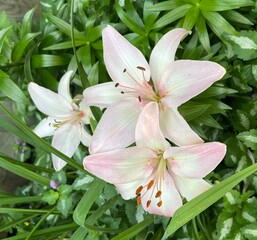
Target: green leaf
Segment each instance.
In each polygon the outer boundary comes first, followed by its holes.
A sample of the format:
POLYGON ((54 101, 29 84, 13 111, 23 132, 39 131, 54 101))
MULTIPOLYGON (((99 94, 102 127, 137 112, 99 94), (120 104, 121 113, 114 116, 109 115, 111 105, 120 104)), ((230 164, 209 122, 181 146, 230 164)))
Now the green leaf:
POLYGON ((1 30, 0 31, 0 53, 2 50, 3 44, 5 40, 5 38, 8 33, 12 28, 11 26, 6 28, 5 28, 1 30))
POLYGON ((253 150, 257 150, 257 130, 255 129, 253 129, 249 131, 242 132, 239 134, 237 136, 238 139, 244 142, 245 145, 253 150))
POLYGON ((134 32, 139 33, 137 34, 143 35, 145 34, 144 29, 133 19, 126 13, 125 14, 124 10, 120 7, 119 2, 120 1, 116 1, 116 5, 115 5, 117 13, 122 22, 130 29, 134 32))
POLYGON ((73 219, 76 223, 82 227, 84 227, 85 220, 87 216, 88 212, 95 201, 99 196, 101 193, 103 188, 106 183, 103 181, 99 179, 95 179, 93 183, 91 185, 89 189, 84 195, 78 204, 73 214, 73 219))
POLYGON ((240 182, 252 174, 257 171, 257 164, 254 164, 248 167, 228 178, 224 180, 210 189, 190 201, 176 211, 167 228, 162 239, 166 239, 177 230, 189 221, 195 217, 206 209, 218 200, 240 182))
POLYGON ((221 36, 225 33, 233 35, 238 35, 237 31, 235 30, 233 26, 222 17, 219 13, 213 12, 209 12, 201 11, 202 14, 208 22, 209 25, 213 32, 221 39, 223 39, 223 36, 221 36))
MULTIPOLYGON (((52 45, 44 48, 43 50, 58 50, 69 49, 73 47, 72 41, 65 41, 67 42, 63 42, 52 45)), ((77 40, 75 41, 74 42, 74 46, 76 47, 84 45, 88 42, 84 40, 77 40)))
POLYGON ((20 203, 28 203, 36 201, 34 202, 40 202, 42 197, 40 196, 30 196, 28 197, 18 197, 2 198, 0 202, 0 205, 17 204, 20 203))
POLYGON ((245 16, 234 10, 228 10, 230 11, 226 11, 222 13, 222 16, 225 18, 229 20, 243 24, 249 25, 253 25, 253 23, 247 18, 245 16))
POLYGON ((157 11, 166 11, 175 9, 185 4, 184 3, 184 2, 180 0, 169 0, 171 1, 166 1, 155 4, 151 6, 149 6, 147 10, 156 12, 157 11))
POLYGON ((168 25, 177 20, 180 18, 184 17, 188 11, 192 6, 191 4, 186 4, 184 5, 179 7, 169 12, 157 20, 153 26, 153 29, 160 28, 161 28, 168 25))
POLYGON ((12 61, 14 62, 18 62, 21 58, 24 53, 25 50, 30 42, 35 38, 41 34, 42 33, 39 32, 35 33, 29 33, 27 34, 17 43, 15 45, 12 52, 12 61))
POLYGON ((68 196, 64 197, 60 197, 57 204, 57 209, 61 212, 64 217, 67 217, 69 211, 72 207, 72 200, 73 200, 71 196, 68 196))
POLYGON ((249 0, 238 0, 234 1, 228 0, 202 0, 199 4, 201 10, 206 11, 211 11, 215 12, 218 11, 222 11, 239 8, 247 6, 254 6, 254 5, 253 1, 249 0))
POLYGON ((50 206, 51 205, 55 204, 59 197, 59 196, 58 192, 55 191, 51 189, 48 191, 43 193, 42 200, 43 201, 47 202, 50 206))
POLYGON ((40 68, 57 66, 66 65, 69 63, 71 57, 69 56, 71 55, 54 55, 43 54, 39 55, 33 55, 31 59, 33 68, 40 68))
POLYGON ((257 238, 257 223, 254 223, 247 225, 240 229, 241 233, 249 240, 256 240, 257 238))
MULTIPOLYGON (((67 23, 61 19, 57 17, 52 15, 48 15, 47 17, 49 21, 53 23, 60 31, 67 35, 71 37, 71 25, 67 23)), ((75 29, 74 30, 74 34, 75 40, 85 40, 85 38, 84 34, 75 29)))
POLYGON ((185 18, 183 24, 183 28, 189 30, 191 30, 195 24, 198 18, 199 14, 199 8, 196 6, 192 6, 188 11, 185 16, 185 18))
POLYGON ((21 38, 25 37, 25 35, 32 32, 31 25, 32 27, 32 20, 35 10, 35 8, 34 8, 30 10, 24 15, 24 16, 22 21, 20 33, 21 38))
POLYGON ((2 93, 4 95, 16 102, 24 104, 29 104, 29 102, 27 98, 25 96, 23 92, 13 81, 6 73, 1 70, 0 71, 0 90, 2 93))
POLYGON ((2 157, 0 157, 0 167, 5 169, 15 174, 20 176, 33 182, 37 182, 43 185, 48 186, 49 186, 50 182, 50 181, 47 177, 41 176, 41 175, 37 173, 15 164, 11 163, 6 159, 2 157))
POLYGON ((154 219, 152 215, 151 217, 149 217, 145 220, 135 225, 121 233, 117 236, 111 239, 114 240, 124 240, 131 239, 152 223, 154 219))
POLYGON ((188 103, 183 104, 180 108, 179 106, 179 111, 187 121, 190 121, 202 115, 210 106, 211 105, 205 104, 196 104, 188 102, 188 103))

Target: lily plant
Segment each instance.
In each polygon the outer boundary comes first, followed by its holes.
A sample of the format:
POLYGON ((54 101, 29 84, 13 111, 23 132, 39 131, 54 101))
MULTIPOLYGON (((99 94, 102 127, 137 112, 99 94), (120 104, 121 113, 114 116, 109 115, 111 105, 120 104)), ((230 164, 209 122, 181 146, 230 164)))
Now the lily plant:
POLYGON ((162 37, 151 52, 149 65, 141 52, 130 43, 111 26, 107 26, 103 31, 103 46, 104 60, 108 72, 113 82, 102 83, 88 88, 83 93, 86 101, 89 106, 97 106, 101 108, 107 108, 98 125, 94 133, 90 147, 90 153, 102 152, 128 146, 135 141, 135 127, 140 113, 145 106, 152 102, 157 103, 159 109, 158 115, 151 116, 157 121, 159 118, 161 129, 165 137, 177 145, 182 146, 202 143, 203 141, 190 127, 178 111, 179 106, 205 90, 216 81, 221 79, 225 73, 225 69, 220 65, 214 62, 208 61, 184 60, 175 60, 175 53, 182 38, 188 34, 187 30, 179 28, 170 31, 162 37))
POLYGON ((186 198, 189 201, 211 187, 213 185, 201 179, 216 168, 226 154, 226 145, 218 142, 205 143, 178 147, 171 146, 162 133, 159 122, 151 116, 158 116, 160 109, 158 102, 151 102, 145 106, 139 116, 135 131, 136 146, 92 154, 84 158, 83 163, 85 169, 100 178, 115 185, 124 199, 130 199, 136 197, 138 204, 142 204, 143 208, 149 213, 166 216, 173 216, 174 212, 182 205, 182 198, 186 198))
MULTIPOLYGON (((41 121, 33 131, 41 138, 49 136, 53 136, 52 142, 52 146, 71 158, 78 147, 80 142, 86 146, 89 146, 92 137, 88 131, 84 128, 84 124, 89 124, 90 120, 93 116, 90 110, 82 96, 78 96, 72 99, 70 92, 70 80, 74 71, 68 71, 61 79, 58 86, 58 94, 35 83, 29 83, 28 87, 28 91, 34 103, 38 109, 40 111, 48 116, 41 121)), ((62 169, 66 164, 62 159, 53 154, 52 155, 53 165, 55 170, 58 171, 62 169)))

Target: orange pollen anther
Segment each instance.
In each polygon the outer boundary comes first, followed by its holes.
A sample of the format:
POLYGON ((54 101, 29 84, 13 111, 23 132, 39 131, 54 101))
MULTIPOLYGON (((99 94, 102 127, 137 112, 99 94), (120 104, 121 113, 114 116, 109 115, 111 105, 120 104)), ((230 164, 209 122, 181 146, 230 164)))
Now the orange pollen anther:
POLYGON ((148 200, 146 205, 147 209, 150 205, 151 203, 151 200, 148 200))
POLYGON ((153 185, 154 183, 154 180, 152 180, 148 183, 147 188, 148 191, 153 185))
POLYGON ((160 197, 162 193, 160 190, 156 193, 155 198, 156 198, 160 197))
POLYGON ((139 195, 137 198, 137 204, 140 205, 141 203, 141 197, 139 195))
POLYGON ((136 195, 139 195, 141 192, 143 188, 143 186, 139 186, 136 191, 136 195))
POLYGON ((159 201, 157 204, 158 207, 161 207, 162 205, 162 201, 159 201))
POLYGON ((146 70, 144 67, 138 66, 137 67, 138 69, 144 71, 146 70))

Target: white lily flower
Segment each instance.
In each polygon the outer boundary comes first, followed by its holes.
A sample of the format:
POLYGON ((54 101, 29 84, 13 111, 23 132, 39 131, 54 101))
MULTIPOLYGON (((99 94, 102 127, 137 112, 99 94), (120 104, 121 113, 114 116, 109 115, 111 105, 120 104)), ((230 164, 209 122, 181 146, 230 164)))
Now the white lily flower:
MULTIPOLYGON (((53 136, 52 142, 52 146, 71 158, 81 141, 85 146, 89 146, 92 137, 84 127, 84 124, 89 124, 89 121, 93 116, 90 110, 82 96, 77 98, 72 99, 70 92, 70 80, 73 73, 72 71, 68 71, 60 80, 58 88, 58 94, 35 83, 29 83, 28 87, 28 91, 34 103, 38 109, 40 111, 48 116, 41 121, 33 131, 41 138, 49 136, 53 136), (77 100, 81 100, 78 106, 77 104, 77 100)), ((55 170, 58 171, 62 169, 66 164, 62 159, 52 154, 53 165, 55 170)))

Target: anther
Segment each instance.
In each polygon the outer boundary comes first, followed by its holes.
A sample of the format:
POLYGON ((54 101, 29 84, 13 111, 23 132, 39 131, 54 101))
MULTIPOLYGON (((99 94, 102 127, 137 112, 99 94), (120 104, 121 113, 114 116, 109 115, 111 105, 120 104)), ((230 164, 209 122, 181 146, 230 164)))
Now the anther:
POLYGON ((121 91, 121 94, 124 94, 124 91, 121 91))
POLYGON ((139 195, 137 198, 137 204, 140 205, 141 203, 141 197, 139 195))
POLYGON ((116 89, 119 85, 119 83, 116 83, 115 85, 116 89))
POLYGON ((124 74, 126 71, 126 67, 123 71, 124 74))
POLYGON ((151 203, 151 200, 148 200, 146 204, 147 209, 150 205, 151 203))
POLYGON ((143 186, 139 186, 136 191, 136 195, 139 195, 141 192, 143 188, 143 186))
POLYGON ((137 67, 138 69, 144 71, 146 70, 144 67, 138 66, 137 67))
POLYGON ((157 204, 158 207, 161 207, 162 205, 162 201, 159 201, 157 204))
POLYGON ((139 103, 140 102, 142 101, 140 96, 138 96, 139 103))
POLYGON ((152 180, 148 183, 147 188, 148 191, 153 185, 154 183, 154 180, 152 180))
POLYGON ((155 198, 156 198, 160 197, 162 193, 160 190, 156 193, 155 198))

